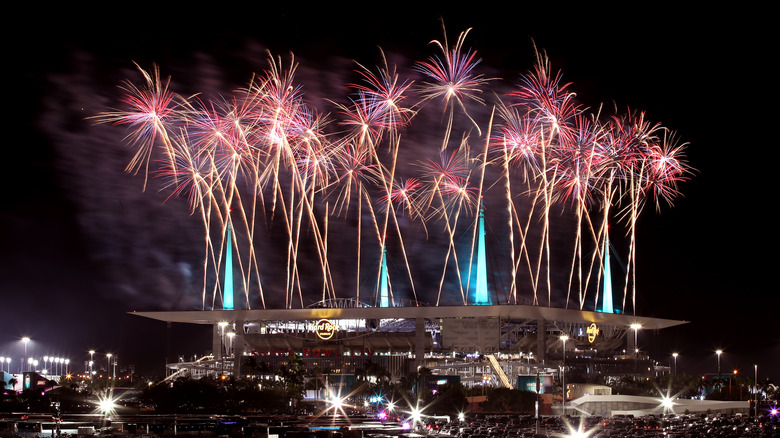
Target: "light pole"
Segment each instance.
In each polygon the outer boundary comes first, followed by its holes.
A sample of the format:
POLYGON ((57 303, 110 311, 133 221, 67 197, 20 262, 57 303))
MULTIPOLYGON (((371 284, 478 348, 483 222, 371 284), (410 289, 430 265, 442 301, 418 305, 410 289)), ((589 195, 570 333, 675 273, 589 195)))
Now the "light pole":
POLYGON ((561 376, 562 384, 562 414, 565 415, 566 390, 565 379, 565 369, 566 347, 566 341, 570 338, 565 333, 559 337, 563 343, 563 356, 561 376))
POLYGON ((224 321, 218 323, 218 326, 220 330, 220 337, 221 343, 220 352, 218 356, 219 359, 223 359, 223 353, 225 356, 227 355, 225 342, 226 328, 228 326, 228 322, 224 321))
POLYGON ((757 364, 755 364, 754 367, 754 373, 755 371, 754 380, 754 394, 755 392, 754 399, 755 399, 754 406, 754 416, 758 416, 758 395, 757 374, 757 364))
POLYGON ((637 373, 638 351, 639 351, 638 346, 638 331, 642 326, 638 323, 634 323, 630 325, 630 328, 634 330, 634 347, 635 357, 634 368, 634 372, 637 373))
POLYGON ((678 353, 676 352, 675 351, 672 355, 674 359, 674 377, 678 376, 677 375, 677 361, 678 353))
POLYGON ((233 342, 235 335, 236 337, 236 332, 231 331, 227 333, 228 342, 227 351, 227 356, 232 358, 233 352, 233 342))
POLYGON ((635 323, 630 325, 630 328, 634 330, 634 340, 635 358, 638 358, 638 330, 642 328, 642 324, 635 323))
POLYGON ((717 351, 716 349, 717 361, 717 379, 720 379, 720 370, 721 372, 720 363, 720 358, 723 352, 723 350, 719 349, 717 351))
POLYGON ((111 363, 110 359, 111 359, 112 355, 111 353, 107 353, 106 356, 107 360, 106 379, 107 380, 109 380, 108 376, 111 368, 111 363))
POLYGON ((91 380, 93 377, 93 359, 95 352, 94 348, 93 350, 89 350, 90 358, 89 364, 90 378, 91 380))
POLYGON ((27 356, 27 346, 30 341, 30 337, 26 336, 25 336, 21 338, 21 339, 24 345, 24 357, 22 360, 23 364, 27 356))

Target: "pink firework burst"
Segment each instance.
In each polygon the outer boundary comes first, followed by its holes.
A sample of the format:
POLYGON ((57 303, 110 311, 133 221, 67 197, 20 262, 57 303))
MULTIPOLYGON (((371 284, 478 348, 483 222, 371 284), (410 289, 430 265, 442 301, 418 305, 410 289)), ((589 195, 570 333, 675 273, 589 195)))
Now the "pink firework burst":
POLYGON ((161 82, 158 66, 153 66, 152 72, 147 72, 136 64, 145 81, 145 85, 140 88, 128 80, 122 87, 126 94, 120 100, 130 108, 123 110, 118 110, 102 114, 96 117, 102 121, 131 126, 133 130, 128 137, 139 148, 125 170, 136 173, 143 167, 148 172, 148 166, 152 151, 157 139, 161 137, 166 151, 170 156, 172 147, 167 137, 166 124, 175 122, 179 120, 176 110, 178 106, 174 102, 175 95, 168 90, 169 81, 161 82))
POLYGON ((411 80, 400 82, 395 68, 389 69, 383 53, 384 67, 379 69, 378 75, 374 74, 369 70, 362 66, 358 73, 363 77, 365 84, 356 84, 352 85, 360 94, 375 110, 385 129, 396 130, 409 124, 414 112, 410 109, 403 107, 402 103, 406 98, 405 93, 412 84, 411 80))
POLYGON ((380 106, 375 104, 365 92, 360 92, 355 100, 348 106, 338 105, 344 118, 339 124, 348 128, 351 133, 351 136, 361 143, 367 143, 373 145, 379 141, 382 131, 386 126, 380 106))
POLYGON ((532 72, 522 76, 519 89, 509 95, 520 99, 519 105, 526 107, 531 115, 539 120, 550 132, 546 134, 546 140, 551 142, 554 135, 561 136, 563 141, 570 141, 570 121, 579 111, 579 106, 574 100, 575 94, 567 89, 572 83, 562 83, 562 75, 560 71, 553 75, 549 60, 546 56, 539 54, 537 64, 532 72))
POLYGON ((482 61, 476 57, 476 52, 464 51, 463 45, 467 36, 471 29, 468 29, 460 34, 455 46, 450 49, 445 34, 444 43, 437 40, 430 42, 441 50, 444 59, 436 55, 432 56, 426 62, 417 62, 417 70, 433 80, 433 82, 426 82, 422 91, 426 100, 442 96, 447 104, 453 98, 461 102, 467 98, 481 103, 485 101, 478 95, 483 91, 479 88, 489 81, 482 76, 474 73, 474 69, 482 61))
POLYGON ((417 206, 417 201, 418 191, 422 186, 418 179, 413 178, 393 182, 391 193, 380 198, 380 203, 385 204, 389 202, 399 211, 404 211, 412 218, 420 217, 420 212, 417 206))
POLYGON ((675 135, 664 136, 660 143, 649 147, 646 156, 647 163, 646 168, 646 178, 644 184, 645 191, 651 191, 656 201, 656 208, 660 210, 661 199, 671 206, 676 197, 680 194, 677 187, 680 182, 687 181, 692 170, 687 162, 685 154, 686 144, 677 144, 675 135))
POLYGON ((500 107, 499 115, 504 121, 497 126, 496 132, 491 139, 490 147, 494 154, 498 154, 510 164, 521 168, 524 176, 528 177, 529 171, 532 176, 537 175, 540 170, 541 139, 540 126, 537 120, 521 113, 517 108, 500 107))

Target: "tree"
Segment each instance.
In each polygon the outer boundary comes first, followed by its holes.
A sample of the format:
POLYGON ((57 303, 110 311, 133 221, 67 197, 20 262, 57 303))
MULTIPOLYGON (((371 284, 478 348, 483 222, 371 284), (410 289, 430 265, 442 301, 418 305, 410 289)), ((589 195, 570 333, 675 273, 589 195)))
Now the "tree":
POLYGON ((292 409, 295 410, 303 398, 305 370, 301 358, 293 354, 288 357, 288 361, 280 368, 280 375, 284 383, 284 389, 288 399, 293 401, 292 409))
POLYGON ((142 402, 156 406, 155 410, 161 413, 194 413, 200 411, 211 411, 223 409, 226 405, 224 399, 227 391, 220 392, 218 383, 214 378, 206 377, 195 379, 188 377, 181 377, 168 384, 160 384, 147 388, 140 397, 142 402))
POLYGON ((488 391, 487 400, 479 405, 484 410, 490 412, 508 412, 533 413, 537 396, 535 392, 505 388, 493 388, 488 391))
POLYGON ((431 400, 427 403, 426 413, 434 415, 449 415, 456 416, 460 413, 465 412, 468 404, 468 400, 466 396, 466 391, 462 384, 458 383, 447 383, 438 387, 437 393, 433 395, 431 400))

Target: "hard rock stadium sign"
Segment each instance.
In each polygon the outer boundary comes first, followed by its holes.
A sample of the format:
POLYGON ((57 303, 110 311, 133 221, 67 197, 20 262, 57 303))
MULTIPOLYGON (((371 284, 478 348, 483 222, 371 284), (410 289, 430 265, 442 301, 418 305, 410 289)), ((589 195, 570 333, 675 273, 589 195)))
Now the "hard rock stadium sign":
POLYGON ((596 338, 598 335, 600 331, 598 327, 597 327, 595 323, 592 323, 587 329, 586 331, 589 343, 591 343, 595 342, 596 338))
POLYGON ((312 325, 312 330, 320 340, 330 340, 338 330, 338 327, 336 323, 327 319, 321 319, 312 325))

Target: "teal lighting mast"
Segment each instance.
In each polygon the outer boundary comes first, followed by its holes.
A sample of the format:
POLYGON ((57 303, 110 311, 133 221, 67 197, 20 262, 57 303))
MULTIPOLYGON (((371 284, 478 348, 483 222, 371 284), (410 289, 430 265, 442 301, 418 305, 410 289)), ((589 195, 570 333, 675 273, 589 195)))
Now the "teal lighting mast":
POLYGON ((612 286, 610 260, 609 239, 607 235, 604 245, 604 279, 602 291, 602 298, 600 312, 607 313, 614 313, 612 286))
POLYGON ((479 305, 486 305, 490 304, 487 278, 485 238, 484 215, 484 208, 480 199, 480 207, 478 223, 477 271, 474 304, 479 305))
POLYGON ((383 247, 381 261, 380 282, 379 286, 380 298, 379 303, 380 307, 389 307, 389 296, 388 285, 387 262, 387 252, 385 247, 383 247))
POLYGON ((223 295, 223 310, 234 310, 234 298, 233 275, 232 246, 232 226, 231 222, 228 222, 227 231, 226 255, 223 295))

